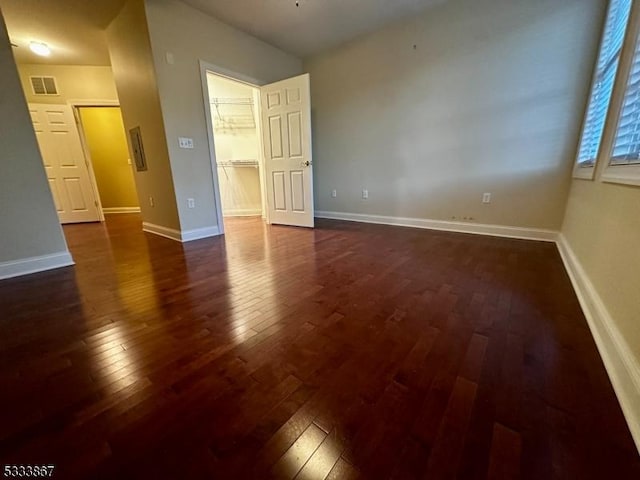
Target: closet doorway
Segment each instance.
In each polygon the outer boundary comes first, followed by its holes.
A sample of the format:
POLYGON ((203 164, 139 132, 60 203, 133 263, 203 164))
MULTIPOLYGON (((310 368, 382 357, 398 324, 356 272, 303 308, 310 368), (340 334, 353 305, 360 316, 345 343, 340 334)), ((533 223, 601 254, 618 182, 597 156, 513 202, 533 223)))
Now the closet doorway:
POLYGON ((220 199, 223 217, 266 217, 265 205, 262 146, 262 137, 260 129, 260 104, 259 89, 248 84, 207 71, 207 80, 209 103, 213 133, 217 175, 219 183, 220 199))
POLYGON ((225 217, 251 217, 257 221, 263 220, 267 223, 310 228, 314 228, 313 172, 312 168, 310 74, 302 74, 267 84, 201 61, 200 66, 213 177, 216 215, 219 232, 225 234, 225 217))

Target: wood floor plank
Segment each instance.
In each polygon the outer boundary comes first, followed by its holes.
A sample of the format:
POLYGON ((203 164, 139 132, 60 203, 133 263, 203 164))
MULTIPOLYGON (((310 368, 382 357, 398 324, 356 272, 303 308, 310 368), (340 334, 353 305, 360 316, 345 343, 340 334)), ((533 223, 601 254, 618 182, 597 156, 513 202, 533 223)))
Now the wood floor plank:
POLYGON ((453 387, 446 411, 432 451, 429 458, 425 478, 438 478, 442 479, 455 478, 458 470, 466 433, 476 395, 477 385, 459 376, 453 387))
POLYGON ((272 475, 276 478, 281 479, 293 479, 315 453, 323 442, 327 435, 324 431, 312 423, 274 465, 271 470, 272 475))
POLYGON ((520 457, 522 446, 520 435, 504 426, 498 423, 494 425, 491 451, 491 455, 487 480, 512 480, 520 477, 520 457))
POLYGON ((320 445, 297 475, 295 480, 308 480, 323 479, 327 477, 339 459, 344 447, 342 439, 335 430, 328 433, 320 445))

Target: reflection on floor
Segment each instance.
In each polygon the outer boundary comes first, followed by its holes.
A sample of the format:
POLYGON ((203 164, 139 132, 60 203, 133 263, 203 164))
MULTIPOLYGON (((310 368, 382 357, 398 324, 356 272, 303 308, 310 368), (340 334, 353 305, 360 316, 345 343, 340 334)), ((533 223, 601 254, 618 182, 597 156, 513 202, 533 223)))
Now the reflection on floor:
POLYGON ((226 220, 227 236, 183 244, 141 232, 139 215, 112 215, 106 223, 64 227, 77 266, 0 282, 0 379, 0 457, 4 463, 55 464, 59 478, 335 478, 508 478, 640 478, 640 461, 590 333, 553 244, 322 220, 314 230, 265 225, 257 218, 226 220))

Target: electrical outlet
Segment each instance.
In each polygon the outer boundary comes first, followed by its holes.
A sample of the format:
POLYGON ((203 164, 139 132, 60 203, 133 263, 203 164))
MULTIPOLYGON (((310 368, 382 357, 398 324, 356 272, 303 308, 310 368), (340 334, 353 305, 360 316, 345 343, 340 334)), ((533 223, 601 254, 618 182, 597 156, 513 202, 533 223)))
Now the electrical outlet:
POLYGON ((491 203, 491 193, 484 193, 482 197, 482 202, 483 204, 487 204, 491 203))
POLYGON ((154 200, 152 196, 149 196, 149 205, 152 207, 154 207, 154 200))
POLYGON ((179 147, 183 149, 193 149, 194 147, 194 143, 192 138, 186 137, 179 137, 179 147))
POLYGON ((369 198, 369 194, 368 189, 363 189, 362 192, 362 197, 363 199, 367 199, 369 198))
POLYGON ((338 197, 337 196, 337 190, 335 189, 333 189, 331 193, 331 197, 334 198, 338 197))
POLYGON ((195 207, 195 199, 191 198, 188 198, 187 201, 189 210, 190 209, 194 209, 195 207))

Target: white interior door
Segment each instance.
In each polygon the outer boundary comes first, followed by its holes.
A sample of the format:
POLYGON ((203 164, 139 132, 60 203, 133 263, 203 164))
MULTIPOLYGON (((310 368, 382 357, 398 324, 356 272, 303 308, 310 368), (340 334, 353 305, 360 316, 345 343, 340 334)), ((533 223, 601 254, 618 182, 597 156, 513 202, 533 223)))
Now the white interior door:
POLYGON ((89 174, 80 139, 71 107, 66 105, 29 104, 29 110, 57 211, 61 223, 71 223, 99 221, 100 218, 95 194, 89 174))
POLYGON ((265 164, 269 217, 270 223, 309 227, 314 227, 311 128, 310 85, 309 75, 305 74, 261 87, 262 132, 265 157, 265 164))

